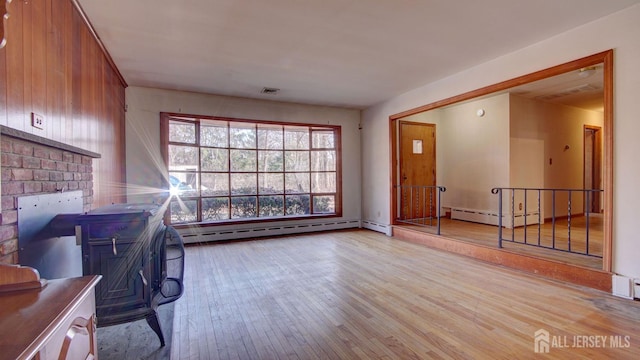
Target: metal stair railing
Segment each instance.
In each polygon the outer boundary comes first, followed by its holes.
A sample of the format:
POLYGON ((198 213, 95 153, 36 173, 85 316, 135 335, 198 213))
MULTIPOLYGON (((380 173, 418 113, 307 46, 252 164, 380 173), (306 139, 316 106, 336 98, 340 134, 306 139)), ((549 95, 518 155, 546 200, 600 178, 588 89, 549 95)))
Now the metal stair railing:
POLYGON ((594 230, 591 224, 590 202, 604 190, 597 189, 532 188, 497 187, 490 191, 498 196, 498 247, 503 248, 503 242, 508 242, 567 252, 601 258, 602 254, 597 254, 592 251, 590 241, 594 230), (541 217, 543 212, 542 203, 544 194, 549 194, 551 201, 551 235, 545 235, 542 226, 545 220, 541 217), (580 214, 573 209, 575 194, 582 194, 584 201, 583 205, 584 227, 574 224, 580 214), (561 201, 557 201, 561 194, 566 198, 566 214, 558 215, 556 209, 558 205, 562 206, 561 201), (523 211, 523 215, 516 215, 516 197, 523 200, 523 210, 519 207, 518 211, 523 211), (578 229, 584 229, 584 239, 577 239, 574 233, 578 229), (528 205, 530 193, 534 195, 536 204, 532 209, 528 205), (566 232, 562 233, 561 222, 562 218, 566 218, 566 232), (508 201, 510 211, 505 214, 504 209, 504 200, 508 201), (534 226, 534 239, 529 239, 529 231, 534 226), (507 227, 510 228, 510 237, 505 238, 504 233, 507 227), (516 226, 516 220, 520 216, 523 220, 521 225, 516 226), (528 223, 528 217, 538 218, 534 222, 528 223), (578 246, 572 243, 583 243, 577 240, 584 240, 584 246, 578 246), (522 233, 521 237, 517 238, 515 233, 522 233), (507 222, 506 226, 504 222, 505 218, 507 222), (517 231, 516 227, 522 229, 517 231))
POLYGON ((401 223, 422 226, 434 226, 435 221, 436 233, 440 236, 441 200, 441 193, 447 191, 445 187, 436 185, 430 186, 406 185, 398 185, 396 188, 400 200, 400 204, 397 210, 396 222, 401 223))

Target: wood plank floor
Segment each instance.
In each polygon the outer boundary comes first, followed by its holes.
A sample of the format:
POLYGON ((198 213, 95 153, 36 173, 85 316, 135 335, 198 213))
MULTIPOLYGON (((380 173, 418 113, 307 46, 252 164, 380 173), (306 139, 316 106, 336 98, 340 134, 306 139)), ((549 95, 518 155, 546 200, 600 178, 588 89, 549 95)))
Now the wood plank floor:
MULTIPOLYGON (((498 248, 498 227, 490 225, 443 218, 441 222, 441 236, 462 241, 494 247, 498 248)), ((504 241, 503 248, 514 252, 596 269, 602 269, 602 259, 595 257, 536 247, 504 241)), ((589 253, 602 256, 603 230, 602 216, 592 214, 589 226, 590 230, 589 253)), ((572 218, 571 235, 571 246, 574 251, 586 252, 585 217, 572 218)), ((556 246, 562 249, 568 249, 568 240, 567 219, 561 219, 555 224, 556 246)), ((553 224, 548 221, 540 227, 541 245, 551 246, 553 224)), ((518 242, 524 242, 524 234, 523 227, 519 227, 513 230, 504 228, 503 238, 513 239, 518 242)), ((527 241, 531 243, 536 241, 538 236, 538 225, 529 225, 527 229, 527 241)), ((400 225, 409 227, 415 230, 435 234, 437 229, 433 226, 400 225)))
POLYGON ((350 230, 246 241, 188 246, 186 250, 185 295, 175 303, 171 359, 525 359, 538 357, 576 359, 614 358, 619 359, 640 359, 640 303, 614 297, 607 293, 542 278, 396 239, 369 230, 350 230), (550 354, 535 354, 534 349, 534 333, 541 329, 550 332, 550 354), (604 336, 607 342, 595 344, 594 336, 604 336), (623 347, 612 347, 618 339, 623 347))

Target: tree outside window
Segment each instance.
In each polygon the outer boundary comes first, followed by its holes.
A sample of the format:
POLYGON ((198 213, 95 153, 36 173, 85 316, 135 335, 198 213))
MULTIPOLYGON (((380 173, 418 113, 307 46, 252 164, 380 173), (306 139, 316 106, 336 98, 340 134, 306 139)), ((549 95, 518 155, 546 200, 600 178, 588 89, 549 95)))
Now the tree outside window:
POLYGON ((169 209, 171 223, 219 223, 237 220, 257 220, 334 215, 339 215, 341 209, 340 178, 340 128, 335 126, 292 124, 161 113, 163 140, 166 144, 165 155, 172 197, 169 209))

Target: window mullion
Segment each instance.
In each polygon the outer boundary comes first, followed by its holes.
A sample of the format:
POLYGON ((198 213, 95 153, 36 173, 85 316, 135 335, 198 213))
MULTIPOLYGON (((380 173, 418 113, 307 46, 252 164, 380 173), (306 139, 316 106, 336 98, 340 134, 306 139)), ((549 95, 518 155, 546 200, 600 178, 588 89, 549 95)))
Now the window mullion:
POLYGON ((287 172, 286 169, 286 162, 285 141, 286 141, 285 136, 285 128, 283 125, 281 128, 283 142, 282 140, 282 148, 280 149, 282 152, 282 165, 283 187, 283 213, 285 217, 287 214, 288 209, 287 204, 287 195, 286 186, 287 188, 286 177, 287 172))
POLYGON ((166 132, 165 144, 169 147, 181 146, 171 150, 177 154, 184 152, 189 158, 174 160, 173 171, 191 185, 197 180, 197 192, 190 190, 181 193, 185 201, 192 202, 189 206, 195 213, 179 211, 177 207, 175 221, 180 222, 198 221, 251 220, 266 216, 280 216, 284 219, 310 215, 326 215, 341 210, 341 181, 339 139, 334 138, 340 131, 339 127, 333 126, 264 122, 180 114, 172 130, 166 132), (193 124, 194 136, 181 132, 187 128, 177 122, 193 124), (183 167, 193 162, 197 167, 191 171, 183 167), (248 142, 250 136, 255 137, 254 144, 248 142), (190 142, 186 143, 170 141, 171 137, 175 140, 190 142), (334 162, 337 169, 329 170, 334 162), (190 154, 189 146, 197 152, 190 154), (220 212, 225 208, 226 218, 220 212), (222 143, 225 133, 227 144, 222 143), (226 193, 219 192, 226 186, 226 193), (226 171, 219 169, 227 165, 226 171), (234 185, 238 193, 233 194, 234 185), (319 162, 314 165, 313 157, 319 162), (220 149, 218 153, 210 149, 220 149), (236 214, 231 213, 235 206, 236 214), (214 126, 219 130, 210 130, 214 126), (256 187, 252 192, 249 187, 256 187), (314 207, 314 201, 319 203, 314 207))
POLYGON ((202 198, 201 173, 202 169, 201 156, 200 128, 200 120, 198 119, 195 123, 195 138, 197 150, 196 149, 197 157, 197 163, 196 176, 198 189, 197 190, 198 197, 196 203, 196 217, 198 222, 202 222, 203 217, 202 214, 202 198))
POLYGON ((255 144, 256 146, 254 150, 256 158, 256 166, 253 170, 253 178, 256 185, 256 217, 260 217, 260 183, 258 180, 258 163, 260 160, 258 157, 258 148, 260 147, 258 135, 258 124, 253 124, 253 128, 255 139, 255 144))
POLYGON ((308 171, 309 185, 309 214, 314 214, 313 203, 313 186, 312 169, 311 150, 313 147, 312 129, 310 127, 308 130, 308 145, 307 154, 309 167, 307 171, 308 171))
POLYGON ((228 121, 226 122, 227 128, 227 142, 226 146, 227 154, 227 174, 229 187, 228 200, 228 209, 229 219, 233 218, 232 217, 232 193, 231 170, 231 137, 230 122, 228 121))

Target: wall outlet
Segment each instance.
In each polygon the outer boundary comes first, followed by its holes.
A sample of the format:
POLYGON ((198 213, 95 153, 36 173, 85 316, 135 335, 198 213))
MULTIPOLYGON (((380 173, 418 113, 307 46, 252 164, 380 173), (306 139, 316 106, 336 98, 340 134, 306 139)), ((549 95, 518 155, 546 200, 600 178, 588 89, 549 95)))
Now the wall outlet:
POLYGON ((39 129, 44 129, 45 127, 45 119, 43 115, 37 114, 32 112, 31 114, 32 126, 39 129))

